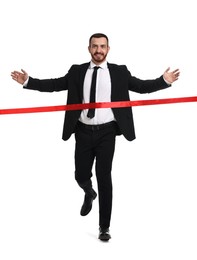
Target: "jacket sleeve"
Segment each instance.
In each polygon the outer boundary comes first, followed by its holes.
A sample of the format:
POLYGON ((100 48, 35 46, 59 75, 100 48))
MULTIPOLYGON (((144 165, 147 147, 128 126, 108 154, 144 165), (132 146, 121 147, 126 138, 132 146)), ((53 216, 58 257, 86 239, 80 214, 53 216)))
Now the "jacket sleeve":
POLYGON ((23 88, 26 89, 37 90, 43 92, 50 92, 59 91, 68 90, 68 85, 69 79, 75 70, 75 67, 77 66, 72 65, 68 72, 65 76, 59 78, 47 79, 40 79, 29 77, 29 79, 28 84, 23 88))
POLYGON ((43 80, 35 78, 29 77, 29 79, 28 84, 23 88, 26 89, 37 90, 41 92, 51 92, 58 91, 67 90, 67 78, 65 75, 64 77, 53 79, 43 79, 43 80))
POLYGON ((131 74, 127 69, 128 79, 128 86, 129 90, 139 93, 143 94, 145 93, 149 93, 164 89, 165 89, 171 86, 166 83, 163 78, 163 75, 158 78, 154 79, 144 80, 137 78, 131 75, 131 74))

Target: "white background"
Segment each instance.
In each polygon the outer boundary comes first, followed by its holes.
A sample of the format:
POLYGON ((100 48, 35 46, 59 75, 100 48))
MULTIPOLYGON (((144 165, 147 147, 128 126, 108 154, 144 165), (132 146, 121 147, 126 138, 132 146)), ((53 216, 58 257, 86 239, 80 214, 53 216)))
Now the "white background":
MULTIPOLYGON (((64 112, 11 115, 0 115, 0 260, 23 260, 104 259, 163 260, 197 259, 197 215, 196 202, 197 196, 196 157, 196 114, 197 110, 196 103, 177 104, 137 107, 133 108, 137 139, 131 143, 118 136, 113 168, 114 200, 111 227, 112 240, 105 245, 98 240, 98 200, 95 201, 92 212, 84 218, 79 215, 80 208, 83 201, 83 193, 74 181, 74 137, 65 143, 61 140, 64 112)), ((70 1, 60 0, 23 1, 8 0, 0 2, 0 31, 1 35, 0 60, 0 108, 7 108, 58 105, 65 105, 67 92, 51 93, 43 93, 25 90, 10 78, 10 72, 24 68, 32 77, 43 78, 53 78, 65 75, 72 64, 78 64, 89 61, 90 57, 87 49, 89 36, 96 32, 103 32, 109 36, 111 49, 108 58, 109 63, 126 64, 133 75, 143 79, 155 78, 160 76, 169 65, 173 69, 179 68, 181 72, 180 79, 167 90, 145 95, 131 93, 131 100, 192 96, 196 96, 196 27, 197 23, 195 1, 162 0, 106 1, 74 0, 70 1)), ((96 190, 95 175, 93 181, 96 190)))

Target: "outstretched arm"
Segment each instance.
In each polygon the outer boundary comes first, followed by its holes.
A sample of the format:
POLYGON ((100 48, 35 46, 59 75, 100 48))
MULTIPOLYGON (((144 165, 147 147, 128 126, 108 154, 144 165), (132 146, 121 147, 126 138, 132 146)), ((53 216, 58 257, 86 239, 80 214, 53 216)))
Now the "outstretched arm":
POLYGON ((43 92, 49 92, 67 90, 68 88, 68 86, 67 75, 66 75, 63 77, 51 79, 38 79, 30 77, 26 71, 22 69, 21 68, 21 72, 17 71, 15 71, 11 72, 11 76, 13 80, 14 80, 20 84, 23 85, 24 88, 27 89, 37 90, 43 92))
POLYGON ((18 83, 23 85, 28 78, 29 77, 27 72, 25 70, 21 69, 22 72, 16 71, 11 72, 11 76, 13 80, 17 81, 18 83))
POLYGON ((164 73, 163 76, 164 80, 168 83, 171 84, 175 81, 179 79, 178 78, 180 74, 180 73, 179 69, 173 70, 175 71, 170 72, 170 67, 168 67, 164 73))

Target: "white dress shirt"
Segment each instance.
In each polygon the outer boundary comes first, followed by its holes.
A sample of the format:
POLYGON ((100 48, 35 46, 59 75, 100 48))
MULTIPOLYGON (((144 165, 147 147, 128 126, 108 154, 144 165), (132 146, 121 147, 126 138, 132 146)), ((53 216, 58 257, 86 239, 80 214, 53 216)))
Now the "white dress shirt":
MULTIPOLYGON (((100 67, 97 72, 96 91, 96 101, 94 102, 111 102, 111 81, 108 66, 107 68, 107 63, 106 61, 99 65, 99 67, 100 67)), ((100 109, 95 109, 95 114, 94 118, 91 119, 87 117, 87 115, 88 109, 82 110, 79 120, 80 121, 85 124, 94 125, 107 123, 115 120, 113 113, 111 109, 112 108, 98 108, 100 109)), ((94 66, 98 66, 91 61, 90 65, 86 73, 84 81, 83 90, 83 103, 89 103, 90 101, 90 90, 93 71, 94 66)))

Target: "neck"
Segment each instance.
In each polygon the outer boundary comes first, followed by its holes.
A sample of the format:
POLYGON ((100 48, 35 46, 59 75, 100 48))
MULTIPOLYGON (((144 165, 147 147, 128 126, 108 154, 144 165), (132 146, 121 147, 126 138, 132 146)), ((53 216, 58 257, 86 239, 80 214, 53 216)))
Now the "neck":
POLYGON ((98 66, 106 61, 107 60, 103 60, 100 62, 96 61, 92 59, 91 61, 96 65, 98 66))

